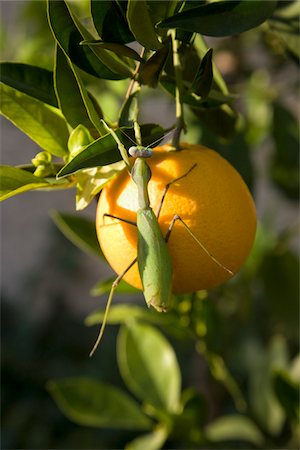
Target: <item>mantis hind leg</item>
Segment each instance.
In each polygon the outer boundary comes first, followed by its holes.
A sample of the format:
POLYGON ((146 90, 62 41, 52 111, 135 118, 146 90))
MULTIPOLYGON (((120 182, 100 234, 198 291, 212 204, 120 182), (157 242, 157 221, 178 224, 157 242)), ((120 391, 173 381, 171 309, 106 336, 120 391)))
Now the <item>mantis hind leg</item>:
POLYGON ((176 178, 171 181, 167 184, 166 185, 164 189, 160 204, 157 211, 156 216, 158 218, 159 218, 164 201, 167 193, 171 185, 184 178, 195 168, 197 164, 195 163, 189 170, 179 177, 176 178))
POLYGON ((194 234, 189 227, 179 215, 174 215, 164 239, 165 239, 166 243, 168 242, 172 231, 176 222, 180 221, 188 232, 193 238, 204 252, 209 256, 212 261, 224 270, 231 275, 234 275, 234 273, 215 258, 209 251, 202 243, 194 234))
POLYGON ((120 282, 124 276, 129 270, 137 261, 136 257, 129 265, 115 280, 112 284, 109 296, 107 302, 105 310, 103 319, 99 333, 95 343, 89 355, 91 358, 95 352, 98 347, 103 336, 108 316, 114 293, 115 290, 120 282))

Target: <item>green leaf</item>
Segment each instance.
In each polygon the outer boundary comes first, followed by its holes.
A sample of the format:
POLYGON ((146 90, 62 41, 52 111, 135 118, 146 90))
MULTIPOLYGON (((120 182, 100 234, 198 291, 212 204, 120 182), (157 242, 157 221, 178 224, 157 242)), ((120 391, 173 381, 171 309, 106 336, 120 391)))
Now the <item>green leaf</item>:
POLYGON ((126 19, 126 9, 124 12, 123 4, 126 2, 119 2, 112 0, 103 1, 95 0, 91 0, 91 10, 95 27, 102 40, 113 43, 126 43, 134 41, 135 39, 128 26, 126 19))
POLYGON ((114 80, 121 79, 125 77, 112 71, 103 64, 90 48, 85 46, 81 46, 80 43, 84 40, 84 36, 80 32, 74 22, 72 16, 68 7, 64 1, 48 0, 48 18, 50 27, 55 38, 58 43, 73 63, 86 72, 97 77, 114 80))
POLYGON ((286 370, 288 362, 288 351, 285 339, 279 335, 274 335, 267 349, 255 348, 255 362, 253 361, 251 367, 251 372, 249 375, 249 396, 250 406, 257 419, 262 425, 271 435, 275 436, 279 434, 284 422, 285 416, 284 412, 274 393, 272 382, 273 373, 277 370, 286 370))
POLYGON ((203 99, 207 98, 210 92, 212 86, 213 78, 212 56, 213 50, 209 49, 202 59, 192 84, 191 91, 198 95, 203 99))
POLYGON ((75 128, 79 125, 83 125, 92 132, 93 135, 99 136, 98 127, 102 127, 100 119, 97 114, 85 88, 80 78, 79 74, 69 61, 63 51, 56 45, 55 85, 55 88, 60 108, 66 119, 71 126, 75 128))
POLYGON ((125 446, 125 450, 158 450, 162 448, 168 436, 168 432, 166 428, 162 426, 158 426, 154 431, 148 434, 143 435, 135 439, 125 446))
MULTIPOLYGON (((203 98, 195 94, 190 92, 190 89, 184 88, 182 91, 182 101, 186 104, 193 108, 202 109, 205 114, 207 109, 215 109, 224 104, 229 103, 233 101, 234 97, 230 95, 222 94, 221 92, 214 90, 210 90, 209 96, 207 98, 203 98)), ((175 80, 165 75, 161 77, 160 82, 161 86, 170 94, 175 97, 175 80)))
MULTIPOLYGON (((90 168, 112 164, 121 160, 121 156, 113 137, 109 134, 101 137, 88 146, 68 163, 63 168, 58 174, 58 177, 63 177, 76 172, 81 169, 90 168)), ((149 124, 141 125, 141 131, 144 145, 146 146, 154 142, 158 139, 163 138, 164 130, 159 125, 149 124)), ((127 149, 132 145, 132 139, 134 139, 134 134, 133 129, 123 128, 120 130, 124 131, 125 135, 119 130, 115 131, 124 144, 127 149), (129 139, 126 135, 130 136, 132 138, 129 139)))
MULTIPOLYGON (((126 62, 120 58, 116 55, 110 52, 107 52, 104 48, 92 46, 90 48, 97 58, 109 69, 113 72, 122 75, 126 78, 131 76, 132 72, 130 69, 130 63, 128 63, 128 59, 126 62)), ((84 38, 85 41, 89 41, 94 40, 94 36, 85 28, 81 22, 77 17, 72 10, 69 5, 69 10, 72 18, 76 26, 84 38)))
POLYGON ((0 201, 2 201, 13 196, 30 190, 37 189, 44 187, 50 187, 49 183, 45 180, 36 176, 25 170, 13 167, 7 166, 0 166, 0 201))
POLYGON ((53 84, 53 74, 51 71, 38 67, 26 64, 8 62, 0 63, 0 81, 13 88, 52 106, 57 107, 58 105, 53 84))
POLYGON ((133 126, 133 121, 135 117, 137 117, 138 108, 138 104, 137 97, 139 91, 137 90, 131 94, 128 98, 126 98, 123 104, 120 112, 119 121, 119 126, 122 127, 128 127, 133 126))
POLYGON ((299 421, 300 413, 299 407, 300 403, 299 392, 299 381, 298 384, 292 380, 287 372, 282 370, 276 370, 273 375, 273 384, 275 393, 280 403, 284 409, 286 413, 288 418, 299 421))
POLYGON ((248 417, 240 415, 228 415, 219 418, 215 420, 208 425, 205 430, 206 436, 209 440, 213 442, 234 441, 239 441, 248 442, 256 446, 262 446, 264 442, 264 438, 260 431, 257 427, 248 417))
POLYGON ((118 338, 117 353, 119 367, 123 378, 129 389, 139 398, 155 407, 164 409, 171 413, 178 412, 180 405, 180 398, 181 376, 176 356, 171 346, 161 333, 156 329, 148 325, 133 323, 128 326, 123 326, 120 331, 118 338))
POLYGON ((242 392, 239 386, 231 374, 226 365, 224 359, 220 356, 211 351, 205 350, 203 354, 207 361, 209 369, 215 379, 222 383, 230 394, 235 404, 236 409, 241 412, 245 412, 247 405, 242 392))
POLYGON ((63 213, 56 211, 51 212, 51 217, 56 225, 60 230, 71 242, 82 250, 96 256, 104 258, 97 238, 95 222, 92 221, 84 217, 81 217, 78 215, 63 213))
POLYGON ((139 71, 138 80, 141 84, 144 84, 154 88, 158 85, 159 78, 164 66, 169 53, 170 46, 168 42, 168 44, 164 46, 160 49, 155 52, 141 67, 139 71))
POLYGON ((71 420, 80 425, 94 427, 100 427, 122 429, 149 429, 151 425, 151 421, 141 412, 138 404, 121 390, 108 384, 93 379, 83 378, 72 378, 50 381, 47 385, 48 390, 64 414, 71 420))
MULTIPOLYGON (((91 290, 90 293, 93 296, 101 296, 110 292, 113 283, 116 277, 105 280, 102 280, 96 283, 91 290)), ((118 285, 116 293, 119 294, 123 293, 128 294, 132 294, 140 293, 140 291, 127 283, 122 279, 118 285)), ((100 313, 97 320, 97 324, 101 322, 100 317, 100 313)), ((123 306, 125 305, 121 305, 119 306, 123 306)))
POLYGON ((299 63, 300 57, 300 30, 299 21, 300 9, 300 5, 298 1, 292 1, 290 2, 285 2, 285 4, 281 4, 281 8, 276 10, 273 15, 268 21, 272 34, 280 40, 280 42, 290 55, 299 63))
POLYGON ((124 161, 120 161, 113 164, 108 165, 98 168, 87 169, 77 172, 75 176, 77 182, 76 201, 76 209, 80 210, 84 209, 101 190, 105 185, 107 183, 125 168, 125 164, 124 161))
MULTIPOLYGON (((110 311, 108 316, 107 323, 113 325, 117 325, 126 323, 130 323, 135 320, 147 322, 164 325, 167 321, 166 316, 161 314, 154 310, 148 310, 144 307, 146 306, 140 307, 132 305, 120 304, 111 307, 110 311)), ((98 325, 98 324, 102 323, 104 315, 104 310, 93 312, 87 316, 84 323, 88 326, 98 325)), ((105 282, 104 288, 106 289, 111 287, 111 280, 105 282)), ((128 289, 124 283, 122 282, 120 293, 125 292, 125 288, 128 289)), ((116 294, 120 291, 116 290, 116 294)))
POLYGON ((273 134, 275 142, 275 153, 273 156, 271 163, 271 176, 273 181, 279 189, 281 189, 290 199, 298 200, 299 196, 299 132, 298 123, 295 117, 284 107, 278 103, 274 103, 273 128, 273 134))
POLYGON ((149 14, 148 6, 146 0, 128 0, 127 14, 127 18, 129 25, 130 29, 138 42, 144 47, 149 50, 156 50, 160 49, 162 45, 159 40, 149 14))
POLYGON ((69 134, 66 123, 59 110, 50 106, 11 87, 0 83, 1 103, 1 113, 9 120, 26 134, 42 148, 57 156, 63 156, 67 154, 67 143, 69 134))
POLYGON ((81 45, 88 45, 92 47, 95 46, 109 50, 122 57, 133 59, 137 61, 144 62, 143 58, 141 58, 137 52, 129 47, 128 46, 116 43, 107 42, 100 40, 93 40, 91 41, 83 41, 82 40, 81 45))
POLYGON ((178 28, 199 33, 203 35, 214 36, 218 37, 234 35, 256 27, 265 21, 273 12, 276 6, 277 1, 270 0, 266 1, 251 0, 233 1, 228 0, 220 2, 214 2, 184 11, 166 19, 159 23, 157 27, 166 28, 178 28))

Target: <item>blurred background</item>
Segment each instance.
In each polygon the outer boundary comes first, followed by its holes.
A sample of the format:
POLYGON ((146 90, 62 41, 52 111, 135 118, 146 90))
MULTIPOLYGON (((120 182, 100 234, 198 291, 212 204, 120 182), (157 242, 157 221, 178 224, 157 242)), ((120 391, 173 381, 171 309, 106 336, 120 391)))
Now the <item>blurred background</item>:
MULTIPOLYGON (((298 171, 299 71, 294 56, 288 57, 279 39, 263 27, 226 39, 207 39, 208 45, 214 48, 215 62, 229 86, 230 91, 238 94, 236 108, 240 114, 240 131, 227 141, 220 139, 194 115, 188 114, 189 134, 187 140, 208 145, 224 154, 241 173, 255 197, 259 221, 256 243, 251 256, 239 275, 226 285, 210 292, 207 299, 211 302, 207 326, 214 347, 226 362, 246 396, 258 396, 252 400, 261 421, 268 420, 276 400, 270 395, 266 401, 259 399, 271 365, 278 360, 286 367, 299 374, 298 341, 299 326, 298 291, 298 171)), ((117 367, 115 352, 116 327, 107 327, 104 345, 92 361, 87 356, 95 337, 95 328, 87 328, 83 322, 86 315, 106 300, 89 296, 89 290, 101 278, 113 274, 105 263, 80 251, 61 234, 49 216, 49 211, 75 212, 75 194, 73 190, 52 192, 29 192, 5 201, 1 206, 2 350, 2 449, 29 449, 122 448, 134 434, 87 428, 73 424, 61 413, 45 388, 48 379, 69 376, 95 376, 104 381, 123 386, 117 367)), ((44 1, 5 1, 1 0, 1 60, 23 62, 53 69, 53 40, 48 26, 44 1)), ((232 411, 232 400, 223 385, 211 377, 205 361, 186 341, 167 336, 174 345, 181 366, 184 386, 192 386, 204 394, 208 401, 210 418, 232 411)), ((5 119, 1 118, 1 164, 17 165, 29 162, 39 150, 35 144, 5 119)), ((169 125, 174 121, 174 105, 169 97, 146 88, 143 115, 144 120, 169 125)), ((126 92, 127 82, 103 82, 101 86, 101 104, 109 107, 111 119, 116 117, 122 96, 126 92)), ((264 425, 271 435, 275 429, 277 449, 281 446, 274 421, 264 425)), ((94 219, 96 201, 80 214, 94 219)), ((77 6, 84 15, 86 1, 77 6)), ((117 301, 124 301, 124 296, 117 296, 117 301)), ((180 443, 174 442, 174 448, 180 448, 180 443)))

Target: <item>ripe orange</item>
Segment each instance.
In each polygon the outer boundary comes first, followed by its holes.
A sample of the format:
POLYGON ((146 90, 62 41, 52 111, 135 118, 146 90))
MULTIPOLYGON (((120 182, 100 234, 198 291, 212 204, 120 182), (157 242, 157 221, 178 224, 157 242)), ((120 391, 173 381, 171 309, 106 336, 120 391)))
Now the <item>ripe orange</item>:
MULTIPOLYGON (((164 188, 168 182, 184 174, 196 163, 196 167, 185 177, 171 186, 167 193, 159 219, 159 223, 164 236, 174 215, 178 214, 186 223, 212 256, 221 264, 235 273, 239 270, 249 254, 254 240, 256 228, 256 215, 255 208, 250 192, 238 172, 222 157, 217 152, 200 145, 182 144, 182 151, 170 151, 170 145, 155 148, 152 157, 147 160, 152 172, 152 177, 149 184, 149 194, 152 207, 155 213, 159 206, 164 188)), ((97 236, 104 254, 114 271, 119 274, 133 261, 137 253, 137 230, 135 226, 103 215, 107 213, 132 221, 136 221, 137 199, 137 187, 124 170, 120 175, 109 182, 101 192, 96 215, 97 236)), ((168 244, 173 266, 173 293, 187 293, 209 288, 219 285, 230 278, 230 274, 209 256, 190 235, 183 225, 177 221, 171 234, 168 244)), ((137 263, 124 276, 125 281, 138 288, 142 289, 137 263)))

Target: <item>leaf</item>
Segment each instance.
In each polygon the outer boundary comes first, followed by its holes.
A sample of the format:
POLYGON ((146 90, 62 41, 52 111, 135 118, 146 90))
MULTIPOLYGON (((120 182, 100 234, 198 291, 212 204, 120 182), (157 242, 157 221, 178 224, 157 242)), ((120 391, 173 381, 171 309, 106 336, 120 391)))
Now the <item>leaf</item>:
POLYGON ((87 169, 77 172, 76 177, 77 184, 76 199, 76 209, 80 210, 84 209, 101 190, 105 185, 108 182, 124 169, 125 165, 124 161, 120 161, 113 164, 107 165, 103 167, 97 168, 87 169))
POLYGON ((135 38, 140 44, 148 50, 156 50, 160 49, 162 45, 159 40, 149 14, 147 3, 145 0, 128 0, 127 13, 127 18, 129 25, 129 27, 135 38))
POLYGON ((285 417, 283 409, 275 396, 272 384, 272 378, 274 371, 279 370, 286 369, 288 361, 288 351, 285 339, 279 335, 274 335, 267 349, 255 348, 255 360, 250 367, 251 371, 249 375, 249 396, 250 406, 257 419, 267 431, 269 433, 274 436, 277 436, 282 428, 285 417))
POLYGON ((239 441, 248 442, 256 446, 262 446, 264 442, 264 438, 260 431, 254 423, 248 417, 240 415, 228 415, 219 418, 215 420, 208 425, 205 430, 206 437, 212 442, 235 441, 239 441))
POLYGON ((9 62, 2 62, 0 65, 0 81, 9 86, 32 97, 57 108, 58 105, 53 84, 53 74, 51 71, 38 67, 26 64, 9 62))
POLYGON ((298 1, 293 1, 291 2, 285 2, 285 5, 275 11, 273 15, 268 21, 269 26, 272 33, 274 35, 279 39, 281 44, 285 47, 288 53, 299 63, 300 57, 300 30, 299 23, 300 5, 298 1))
POLYGON ((124 12, 122 5, 125 2, 119 2, 112 0, 103 1, 95 0, 91 0, 91 10, 94 24, 97 31, 102 40, 113 43, 126 43, 134 41, 135 39, 128 26, 126 19, 126 9, 124 12))
POLYGON ((86 72, 94 76, 106 79, 116 80, 124 78, 124 75, 118 74, 112 71, 103 64, 90 48, 85 46, 80 46, 80 43, 85 39, 78 29, 73 20, 68 7, 64 1, 48 0, 48 18, 50 27, 54 37, 60 46, 68 56, 73 63, 86 72))
POLYGON ((82 45, 96 46, 100 48, 103 48, 109 50, 122 57, 126 57, 137 61, 144 62, 143 58, 141 58, 137 52, 128 46, 117 43, 107 42, 100 40, 93 40, 91 41, 82 41, 81 44, 82 45))
POLYGON ((236 409, 241 412, 245 412, 247 405, 242 392, 239 386, 231 374, 226 365, 224 359, 220 356, 211 351, 206 350, 203 355, 206 359, 208 364, 209 369, 215 379, 222 383, 230 394, 235 404, 236 409))
POLYGON ((127 98, 125 100, 120 111, 119 122, 118 122, 120 127, 128 127, 133 126, 133 121, 136 116, 137 118, 138 109, 138 105, 137 96, 139 92, 140 91, 136 90, 127 98))
POLYGON ((82 250, 88 253, 99 257, 104 258, 97 238, 95 222, 88 219, 84 217, 81 217, 78 215, 63 213, 54 210, 51 214, 52 219, 56 225, 60 230, 71 242, 82 250))
POLYGON ((287 372, 282 370, 276 370, 273 375, 273 384, 275 393, 280 403, 284 409, 286 413, 288 418, 295 421, 299 421, 300 413, 299 407, 300 403, 299 392, 299 382, 297 383, 292 380, 287 372))
MULTIPOLYGON (((112 164, 121 160, 121 156, 113 137, 109 134, 101 137, 88 146, 68 163, 64 166, 57 176, 62 177, 69 175, 76 172, 81 169, 90 168, 112 164)), ((143 141, 143 145, 148 145, 163 137, 164 131, 159 125, 149 124, 141 125, 141 130, 143 141)), ((132 145, 132 141, 126 135, 130 136, 133 140, 134 136, 133 129, 124 128, 120 129, 127 135, 122 134, 120 130, 115 131, 124 144, 127 149, 132 145)))
POLYGON ((209 49, 202 59, 194 79, 192 84, 191 91, 198 95, 203 99, 207 98, 210 92, 212 86, 213 78, 212 56, 213 50, 209 49))
MULTIPOLYGON (((110 292, 113 283, 116 277, 115 278, 111 278, 103 281, 103 280, 100 281, 94 285, 90 292, 90 295, 95 296, 101 296, 105 294, 110 292)), ((122 279, 118 285, 116 293, 119 294, 123 293, 128 294, 132 294, 140 293, 140 291, 127 283, 122 279)), ((96 324, 97 323, 101 323, 101 318, 100 320, 101 313, 97 313, 98 317, 96 324)), ((121 306, 125 306, 123 305, 118 305, 121 306)))
MULTIPOLYGON (((87 129, 95 131, 95 126, 90 119, 84 100, 89 100, 89 104, 93 104, 89 98, 86 91, 81 93, 75 74, 68 62, 64 52, 56 45, 55 83, 55 88, 60 108, 64 116, 70 125, 75 128, 79 125, 84 125, 87 129)), ((85 90, 83 85, 81 82, 81 88, 85 90)), ((100 118, 97 119, 100 123, 100 118)))
POLYGON ((171 413, 178 412, 180 405, 180 395, 181 375, 176 356, 171 346, 161 333, 156 329, 148 325, 137 323, 131 323, 130 326, 122 326, 118 337, 117 350, 117 354, 118 362, 121 374, 129 389, 139 398, 155 407, 164 409, 171 413))
MULTIPOLYGON (((221 92, 214 90, 210 90, 209 96, 207 98, 203 98, 195 94, 190 92, 186 87, 182 91, 182 99, 183 103, 188 105, 191 107, 203 110, 205 114, 207 109, 215 109, 224 104, 230 103, 233 101, 234 97, 230 95, 222 94, 221 92)), ((160 80, 161 86, 170 94, 175 97, 175 80, 167 76, 162 76, 160 80)))
MULTIPOLYGON (((144 307, 140 307, 132 305, 120 304, 111 307, 110 311, 108 316, 107 323, 113 325, 117 325, 126 323, 130 323, 135 320, 140 321, 144 321, 148 322, 162 325, 166 323, 167 317, 154 310, 148 310, 144 307)), ((104 310, 93 312, 86 317, 85 321, 85 325, 90 326, 97 325, 102 323, 104 315, 104 310)), ((120 293, 125 292, 125 288, 126 284, 122 282, 120 288, 121 288, 120 293)), ((105 289, 110 288, 111 284, 111 280, 108 280, 104 283, 106 284, 105 289)), ((118 290, 115 291, 118 293, 118 290)))
POLYGON ((122 429, 149 429, 151 425, 151 421, 141 412, 138 404, 121 390, 108 384, 93 379, 83 378, 70 378, 48 382, 47 388, 61 410, 69 419, 80 425, 95 427, 100 427, 122 429))
POLYGON ((4 166, 0 166, 0 202, 13 196, 30 190, 37 189, 50 186, 47 181, 32 174, 28 171, 13 167, 2 165, 4 166))
POLYGON ((170 46, 168 42, 168 44, 164 46, 160 49, 155 52, 140 68, 138 75, 138 81, 142 84, 144 84, 154 88, 158 85, 159 78, 164 66, 169 53, 170 46))
POLYGON ((135 439, 125 446, 125 450, 158 450, 162 448, 168 436, 168 432, 166 428, 167 427, 159 426, 154 429, 154 431, 148 434, 143 435, 135 439))
POLYGON ((177 14, 164 20, 157 25, 161 28, 181 28, 185 30, 199 33, 203 35, 220 37, 234 35, 256 27, 265 21, 273 12, 278 2, 272 0, 264 1, 253 0, 233 1, 227 0, 220 2, 214 2, 199 6, 177 14))
MULTIPOLYGON (((109 69, 113 72, 122 75, 126 78, 127 77, 131 77, 132 73, 130 69, 130 63, 128 63, 128 59, 126 62, 121 58, 114 54, 115 53, 107 52, 104 48, 92 46, 90 48, 97 58, 109 69)), ((85 41, 92 41, 94 37, 81 22, 77 17, 72 10, 70 4, 69 11, 71 16, 76 26, 83 37, 85 41)))
POLYGON ((275 153, 273 156, 271 163, 271 174, 272 180, 280 190, 284 192, 288 197, 295 200, 299 200, 299 132, 297 120, 288 110, 278 103, 274 103, 273 124, 273 135, 275 143, 275 153))
POLYGON ((65 120, 61 115, 58 109, 52 107, 11 87, 0 83, 1 103, 1 113, 16 126, 26 134, 42 148, 57 156, 63 156, 67 154, 67 143, 69 134, 65 120))

